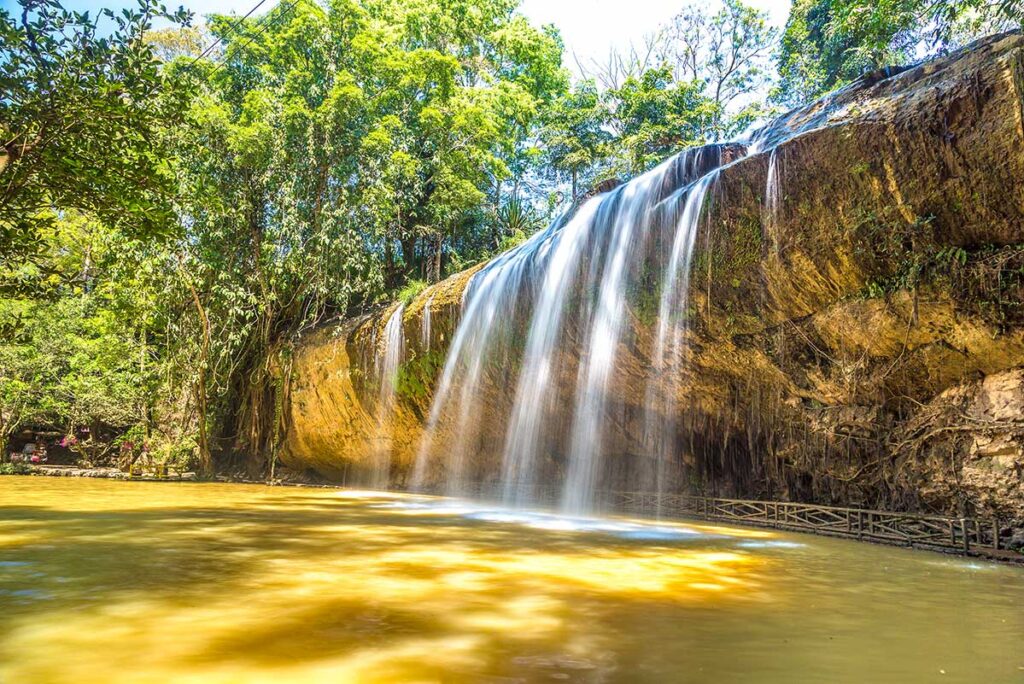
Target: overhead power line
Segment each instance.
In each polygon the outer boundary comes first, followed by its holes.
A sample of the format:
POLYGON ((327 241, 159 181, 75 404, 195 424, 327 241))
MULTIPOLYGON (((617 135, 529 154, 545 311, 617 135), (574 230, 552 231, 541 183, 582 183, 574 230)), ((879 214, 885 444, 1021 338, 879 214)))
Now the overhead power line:
POLYGON ((191 68, 199 61, 209 55, 211 51, 215 48, 233 31, 237 31, 238 27, 261 6, 265 4, 266 0, 261 0, 243 16, 235 20, 222 35, 218 37, 188 64, 186 68, 191 68))
POLYGON ((233 43, 229 45, 225 51, 224 58, 218 62, 215 68, 208 74, 208 78, 213 76, 230 58, 231 47, 236 47, 234 52, 236 53, 255 39, 264 33, 268 29, 278 23, 298 4, 299 0, 292 0, 285 9, 281 10, 279 14, 270 21, 264 21, 258 30, 241 43, 233 43))

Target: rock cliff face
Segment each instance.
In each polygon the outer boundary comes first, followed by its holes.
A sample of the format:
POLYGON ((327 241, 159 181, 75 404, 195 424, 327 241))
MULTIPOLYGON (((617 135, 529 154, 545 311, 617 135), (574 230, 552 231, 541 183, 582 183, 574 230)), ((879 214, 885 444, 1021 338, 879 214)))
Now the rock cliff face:
MULTIPOLYGON (((708 200, 691 267, 685 389, 677 395, 680 448, 676 488, 725 495, 777 498, 949 513, 994 514, 1024 522, 1024 38, 1011 34, 990 38, 954 55, 891 75, 875 74, 827 99, 779 119, 722 168, 708 200)), ((446 352, 460 319, 462 296, 475 271, 461 273, 421 293, 401 311, 405 343, 393 405, 382 406, 378 368, 385 324, 398 306, 319 330, 296 349, 286 400, 285 464, 353 483, 387 451, 391 483, 408 485, 446 352)), ((618 403, 605 419, 611 428, 604 484, 628 486, 628 464, 642 457, 641 416, 652 346, 651 294, 640 287, 628 296, 628 333, 620 345, 612 387, 618 403)), ((516 368, 495 368, 474 401, 487 408, 473 427, 470 474, 485 480, 500 461, 516 368)), ((643 259, 653 267, 664 259, 666 235, 648 235, 643 259)), ((565 352, 576 361, 561 364, 559 382, 574 383, 582 344, 565 352)), ((553 475, 564 470, 557 447, 538 468, 553 475)), ((426 482, 444 477, 429 451, 426 482)), ((432 449, 456 437, 439 430, 432 449)))

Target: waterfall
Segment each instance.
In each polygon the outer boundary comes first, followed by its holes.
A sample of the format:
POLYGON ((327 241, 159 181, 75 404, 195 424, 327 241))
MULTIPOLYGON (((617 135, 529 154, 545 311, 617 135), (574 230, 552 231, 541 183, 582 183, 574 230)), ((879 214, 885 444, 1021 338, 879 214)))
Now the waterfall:
POLYGON ((779 175, 779 150, 777 147, 770 150, 765 193, 765 210, 766 214, 763 222, 772 244, 777 246, 778 242, 774 233, 774 229, 777 223, 782 200, 781 195, 781 183, 779 175))
POLYGON ((502 471, 504 486, 503 497, 506 502, 520 504, 530 501, 535 484, 535 465, 539 452, 546 448, 543 416, 548 414, 557 398, 557 389, 552 382, 560 370, 553 367, 561 358, 556 353, 568 291, 576 273, 587 235, 595 221, 603 200, 595 198, 586 203, 561 231, 544 242, 545 272, 529 330, 522 369, 520 374, 505 443, 502 471))
POLYGON ((395 411, 396 389, 399 367, 404 351, 403 317, 405 304, 399 304, 389 318, 384 329, 384 345, 383 354, 378 357, 378 369, 380 384, 376 414, 378 426, 378 442, 373 461, 370 485, 379 488, 386 487, 389 479, 392 445, 392 422, 395 411))
MULTIPOLYGON (((779 147, 845 118, 859 104, 857 88, 842 89, 810 107, 792 111, 729 142, 685 150, 638 177, 574 206, 543 230, 474 271, 461 289, 460 310, 456 316, 447 294, 443 311, 459 320, 450 341, 431 332, 434 294, 422 306, 419 353, 429 353, 439 340, 446 358, 432 391, 429 411, 412 401, 410 409, 427 414, 408 480, 415 491, 495 498, 511 505, 553 504, 572 515, 599 509, 603 491, 613 487, 660 494, 678 491, 683 483, 684 448, 693 440, 684 429, 683 406, 696 403, 685 391, 691 356, 691 271, 696 269, 698 237, 704 235, 711 251, 712 224, 703 210, 723 170, 742 163, 730 177, 729 192, 761 193, 760 237, 778 249, 778 224, 784 211, 782 150, 799 151, 799 146, 779 147)), ((393 412, 394 379, 401 343, 401 308, 389 320, 380 402, 382 427, 393 412)), ((708 274, 708 311, 716 260, 733 258, 734 245, 724 245, 724 254, 702 253, 701 272, 708 274)), ((747 224, 749 216, 736 217, 723 196, 716 198, 724 222, 747 224)), ((456 281, 430 288, 438 294, 462 284, 456 281)), ((377 468, 386 480, 390 455, 377 468)), ((390 452, 390 438, 380 440, 390 452)))
MULTIPOLYGON (((677 373, 681 365, 690 261, 704 198, 721 166, 723 146, 713 145, 685 151, 613 191, 590 199, 518 247, 499 256, 473 276, 464 293, 461 318, 441 372, 410 480, 415 490, 439 490, 450 495, 486 494, 519 506, 559 497, 562 510, 578 514, 592 509, 607 465, 606 442, 624 419, 625 408, 613 398, 612 388, 622 380, 616 366, 619 349, 635 326, 637 299, 647 296, 647 288, 660 290, 654 336, 654 373, 677 373), (649 265, 645 256, 653 239, 663 246, 664 256, 649 265)), ((674 424, 655 424, 654 412, 674 412, 675 392, 650 382, 644 412, 651 432, 674 430, 674 424)), ((670 456, 671 438, 644 438, 659 453, 650 460, 664 465, 670 456)), ((664 475, 647 476, 651 485, 664 487, 664 475)))
POLYGON ((667 487, 670 467, 675 453, 678 397, 681 392, 685 360, 684 339, 688 321, 690 267, 705 196, 718 176, 717 170, 706 175, 688 188, 683 211, 677 226, 668 263, 663 275, 657 322, 657 331, 645 398, 644 441, 648 449, 648 463, 653 466, 640 483, 640 490, 657 491, 659 502, 667 487))
POLYGON ((626 280, 629 275, 627 268, 637 260, 632 258, 642 243, 637 234, 650 223, 650 214, 660 197, 651 190, 672 167, 674 160, 669 161, 625 186, 619 199, 619 207, 610 226, 611 242, 607 251, 600 281, 596 309, 590 324, 590 332, 585 359, 581 364, 574 404, 575 408, 562 505, 564 512, 582 513, 592 509, 594 492, 602 457, 603 427, 608 398, 608 391, 620 341, 626 306, 626 280))
POLYGON ((424 351, 429 351, 431 344, 431 307, 433 300, 433 294, 427 301, 424 306, 422 315, 421 334, 421 346, 424 351))
POLYGON ((557 233, 557 221, 543 233, 539 233, 518 248, 500 255, 486 268, 475 275, 464 293, 460 322, 448 352, 445 365, 435 393, 424 436, 418 451, 411 481, 413 489, 422 489, 427 475, 427 469, 435 446, 443 447, 447 456, 443 460, 448 493, 460 493, 468 451, 473 443, 478 425, 474 424, 474 401, 479 390, 486 359, 492 353, 500 354, 501 326, 494 325, 496 320, 505 320, 511 316, 515 307, 517 294, 528 262, 540 243, 557 233), (448 439, 441 439, 445 434, 452 436, 448 439))

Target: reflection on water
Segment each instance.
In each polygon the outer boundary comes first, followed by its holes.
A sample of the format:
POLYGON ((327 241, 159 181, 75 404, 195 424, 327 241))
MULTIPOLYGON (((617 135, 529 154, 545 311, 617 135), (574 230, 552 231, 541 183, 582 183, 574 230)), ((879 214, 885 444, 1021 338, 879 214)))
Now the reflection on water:
POLYGON ((1015 568, 844 541, 728 528, 514 512, 455 501, 351 491, 2 477, 0 481, 0 682, 550 682, 917 682, 1024 682, 1024 572, 1015 568))

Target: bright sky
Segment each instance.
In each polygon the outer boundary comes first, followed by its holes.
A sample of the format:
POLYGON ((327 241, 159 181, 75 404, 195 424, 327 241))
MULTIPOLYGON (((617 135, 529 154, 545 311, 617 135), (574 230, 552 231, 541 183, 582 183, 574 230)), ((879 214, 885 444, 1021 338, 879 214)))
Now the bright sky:
MULTIPOLYGON (((720 3, 713 0, 524 0, 520 9, 536 24, 554 24, 560 29, 566 46, 566 66, 575 69, 574 53, 584 65, 592 60, 604 61, 612 47, 625 48, 631 43, 640 44, 645 35, 654 31, 688 4, 708 5, 716 8, 720 3)), ((768 12, 772 24, 781 28, 784 24, 790 8, 790 0, 746 0, 747 4, 768 12)))
MULTIPOLYGON (((719 0, 523 0, 521 11, 536 24, 554 24, 560 29, 566 44, 566 66, 575 69, 574 53, 584 64, 593 59, 604 61, 611 47, 626 47, 630 42, 639 43, 645 34, 650 33, 690 2, 717 5, 719 0)), ((210 13, 245 13, 260 0, 163 0, 168 7, 183 5, 198 15, 210 13)), ((791 0, 745 0, 752 6, 768 11, 772 23, 780 27, 785 23, 791 0)), ((92 10, 106 6, 122 7, 136 4, 131 0, 63 0, 64 7, 79 11, 92 10)), ((12 11, 18 9, 16 0, 0 0, 0 7, 12 11)), ((278 0, 267 0, 257 14, 274 6, 278 0)))

